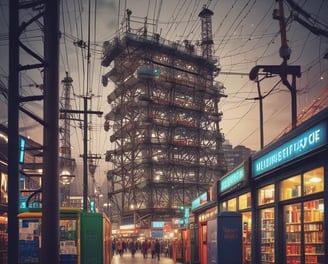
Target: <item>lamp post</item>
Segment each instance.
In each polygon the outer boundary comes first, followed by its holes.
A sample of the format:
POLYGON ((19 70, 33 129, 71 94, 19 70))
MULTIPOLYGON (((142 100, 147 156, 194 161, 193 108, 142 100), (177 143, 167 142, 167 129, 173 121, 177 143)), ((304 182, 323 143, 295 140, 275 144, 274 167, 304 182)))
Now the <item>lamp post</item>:
POLYGON ((70 186, 73 181, 75 178, 74 172, 76 166, 75 159, 67 158, 63 157, 59 157, 59 165, 60 171, 59 176, 59 180, 61 184, 60 189, 60 193, 61 197, 60 206, 70 206, 70 186))
POLYGON ((109 203, 105 203, 104 202, 103 207, 106 207, 106 213, 109 218, 110 218, 110 211, 111 203, 107 202, 109 203))

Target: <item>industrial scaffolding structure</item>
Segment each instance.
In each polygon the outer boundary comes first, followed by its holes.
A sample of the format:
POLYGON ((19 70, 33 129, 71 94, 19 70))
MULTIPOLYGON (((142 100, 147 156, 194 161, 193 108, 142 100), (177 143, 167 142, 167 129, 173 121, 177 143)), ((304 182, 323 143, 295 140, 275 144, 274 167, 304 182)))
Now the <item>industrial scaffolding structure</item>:
POLYGON ((208 191, 216 179, 223 175, 226 169, 222 146, 223 136, 219 129, 222 114, 219 110, 219 100, 225 95, 222 83, 214 81, 219 72, 218 62, 212 55, 212 46, 211 17, 213 12, 205 8, 199 14, 202 24, 202 38, 199 50, 186 39, 182 44, 162 39, 159 34, 148 34, 146 26, 138 31, 131 31, 129 17, 132 12, 128 10, 127 30, 124 34, 110 41, 104 42, 102 66, 106 67, 111 66, 111 70, 103 76, 103 86, 107 85, 109 80, 116 84, 113 92, 108 95, 108 102, 111 106, 111 110, 105 117, 105 130, 113 132, 109 139, 116 147, 106 152, 106 160, 113 163, 112 169, 107 172, 108 188, 108 198, 111 204, 111 217, 114 222, 125 223, 132 219, 137 226, 149 226, 150 221, 165 220, 182 217, 184 213, 181 208, 191 207, 191 201, 201 194, 208 191))
POLYGON ((75 177, 76 162, 71 153, 71 140, 70 142, 71 135, 70 131, 71 121, 73 118, 72 114, 68 112, 72 109, 71 102, 72 98, 71 97, 72 85, 73 79, 69 75, 66 71, 66 75, 62 81, 63 86, 62 95, 60 99, 60 107, 59 138, 59 168, 60 190, 60 205, 63 207, 70 207, 70 186, 75 177))

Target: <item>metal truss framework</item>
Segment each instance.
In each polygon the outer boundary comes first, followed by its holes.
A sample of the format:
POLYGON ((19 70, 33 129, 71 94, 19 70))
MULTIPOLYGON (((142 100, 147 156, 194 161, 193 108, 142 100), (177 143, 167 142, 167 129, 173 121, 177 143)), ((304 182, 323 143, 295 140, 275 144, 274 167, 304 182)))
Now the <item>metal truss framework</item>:
POLYGON ((128 31, 120 38, 116 38, 111 42, 104 42, 102 66, 112 66, 111 70, 103 76, 104 87, 110 79, 115 85, 114 91, 108 95, 108 103, 112 106, 111 110, 105 117, 105 130, 114 129, 110 139, 115 145, 115 149, 107 151, 106 160, 113 163, 113 169, 108 171, 107 175, 109 190, 109 198, 112 204, 112 219, 120 222, 126 215, 133 215, 134 222, 138 225, 145 225, 154 220, 167 220, 182 216, 181 206, 189 208, 192 200, 204 192, 208 191, 213 182, 225 173, 226 168, 222 148, 223 136, 220 132, 221 113, 219 109, 220 98, 224 96, 222 84, 213 80, 218 72, 217 61, 212 58, 197 54, 194 48, 186 41, 183 46, 161 39, 158 33, 150 36, 145 33, 132 33, 128 31))
POLYGON ((9 67, 8 112, 11 116, 8 120, 8 199, 8 263, 18 263, 18 253, 19 245, 18 206, 19 188, 18 181, 19 169, 18 162, 19 112, 23 113, 43 126, 43 164, 42 189, 35 191, 37 196, 42 190, 42 235, 48 238, 42 240, 41 262, 47 258, 49 263, 59 263, 59 251, 58 246, 59 236, 56 228, 49 228, 59 226, 58 185, 58 76, 59 54, 59 1, 39 0, 11 0, 9 6, 9 67), (44 87, 41 94, 29 96, 21 96, 19 91, 20 81, 20 73, 24 71, 36 70, 42 68, 44 87), (37 48, 25 44, 21 36, 30 37, 28 29, 41 30, 44 47, 43 52, 36 51, 37 48), (34 101, 43 101, 43 117, 41 118, 22 105, 34 101), (26 55, 25 61, 20 58, 21 52, 26 55))

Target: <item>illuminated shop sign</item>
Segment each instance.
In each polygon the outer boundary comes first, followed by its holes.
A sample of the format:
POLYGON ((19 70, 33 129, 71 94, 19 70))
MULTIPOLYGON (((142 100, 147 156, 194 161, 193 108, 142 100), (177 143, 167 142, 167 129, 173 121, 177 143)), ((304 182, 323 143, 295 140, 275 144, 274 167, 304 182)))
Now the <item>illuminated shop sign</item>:
POLYGON ((208 194, 209 193, 205 192, 199 196, 194 200, 192 202, 192 210, 199 207, 200 206, 208 201, 208 194))
POLYGON ((25 149, 25 144, 26 142, 24 138, 20 137, 19 142, 19 163, 22 164, 24 163, 25 149))
POLYGON ((122 229, 124 230, 119 230, 118 233, 122 235, 134 235, 138 234, 138 229, 122 229))
POLYGON ((259 158, 254 160, 252 166, 252 176, 255 177, 274 168, 275 168, 305 154, 326 144, 327 144, 327 127, 326 123, 321 123, 298 136, 290 140, 284 144, 259 158))
POLYGON ((228 189, 236 185, 244 180, 244 175, 245 177, 244 170, 244 166, 243 166, 238 169, 234 171, 230 174, 222 179, 220 182, 220 192, 223 192, 228 189))
POLYGON ((163 221, 152 221, 151 224, 152 228, 156 228, 163 229, 164 227, 165 222, 163 221))
POLYGON ((163 232, 159 231, 153 231, 152 234, 152 238, 163 238, 164 236, 163 232))

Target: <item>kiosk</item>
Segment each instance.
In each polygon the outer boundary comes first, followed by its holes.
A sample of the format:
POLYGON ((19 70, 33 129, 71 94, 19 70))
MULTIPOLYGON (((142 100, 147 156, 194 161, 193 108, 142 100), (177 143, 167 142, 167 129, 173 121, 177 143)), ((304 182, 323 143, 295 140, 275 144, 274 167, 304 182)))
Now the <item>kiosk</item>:
MULTIPOLYGON (((98 213, 93 213, 85 212, 79 209, 73 208, 62 208, 60 211, 59 241, 60 253, 60 264, 84 264, 88 263, 101 264, 107 264, 111 262, 111 226, 109 220, 105 215, 98 213)), ((18 215, 19 221, 19 263, 27 263, 32 264, 40 263, 40 253, 42 236, 41 231, 41 225, 42 215, 41 208, 28 208, 18 215)))

